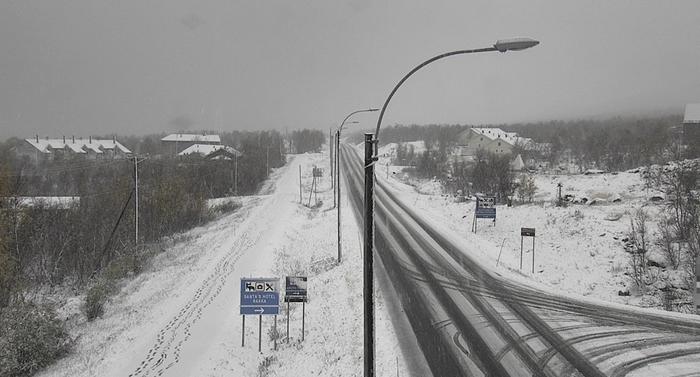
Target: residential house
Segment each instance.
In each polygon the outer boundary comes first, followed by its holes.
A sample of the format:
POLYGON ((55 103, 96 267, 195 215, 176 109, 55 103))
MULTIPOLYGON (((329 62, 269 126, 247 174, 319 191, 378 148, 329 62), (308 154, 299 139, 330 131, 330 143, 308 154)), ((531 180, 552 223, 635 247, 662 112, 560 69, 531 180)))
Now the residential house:
POLYGON ((221 145, 221 140, 219 135, 195 134, 189 134, 177 133, 168 135, 161 139, 164 144, 168 145, 168 149, 171 149, 173 155, 177 155, 196 144, 205 145, 221 145))
POLYGON ((240 156, 242 154, 233 147, 223 145, 201 144, 194 144, 177 154, 180 156, 197 156, 209 159, 232 159, 236 156, 240 156))
POLYGON ((36 163, 43 160, 50 160, 80 158, 89 159, 121 159, 130 157, 132 152, 114 138, 110 139, 77 138, 73 137, 69 138, 53 139, 47 137, 42 139, 37 136, 34 138, 25 139, 25 142, 15 148, 15 152, 20 156, 27 156, 36 163))
POLYGON ((533 144, 531 139, 527 138, 519 137, 516 133, 503 131, 499 128, 478 128, 474 127, 461 132, 457 137, 457 145, 455 151, 454 159, 460 161, 473 161, 478 150, 482 150, 500 155, 512 154, 516 145, 525 146, 533 144))
POLYGON ((691 158, 700 157, 700 103, 696 104, 686 104, 683 123, 683 143, 686 147, 687 157, 691 158))

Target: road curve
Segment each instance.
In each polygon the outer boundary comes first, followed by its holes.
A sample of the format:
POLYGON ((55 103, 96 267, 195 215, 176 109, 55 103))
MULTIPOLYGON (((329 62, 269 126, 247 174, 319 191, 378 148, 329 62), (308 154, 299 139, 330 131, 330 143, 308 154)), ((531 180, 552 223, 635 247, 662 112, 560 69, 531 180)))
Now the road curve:
MULTIPOLYGON (((419 214, 399 199, 387 186, 380 177, 375 187, 375 259, 381 263, 389 276, 426 360, 434 376, 629 376, 637 375, 679 376, 700 376, 700 320, 666 317, 631 309, 627 310, 556 295, 512 282, 482 267, 470 252, 470 245, 424 220, 419 214)), ((343 144, 340 154, 347 194, 358 221, 362 224, 364 179, 360 157, 354 148, 343 144)))

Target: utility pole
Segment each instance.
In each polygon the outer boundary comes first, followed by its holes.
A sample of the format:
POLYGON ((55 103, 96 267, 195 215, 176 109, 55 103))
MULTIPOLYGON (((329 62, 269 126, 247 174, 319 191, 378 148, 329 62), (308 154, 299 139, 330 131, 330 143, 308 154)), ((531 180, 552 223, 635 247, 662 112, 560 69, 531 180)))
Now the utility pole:
POLYGON ((335 187, 334 170, 334 160, 333 139, 332 128, 329 128, 329 146, 330 168, 330 176, 332 177, 331 181, 332 183, 332 187, 335 187))
POLYGON ((336 157, 337 193, 337 209, 338 207, 337 216, 337 232, 338 240, 337 261, 339 265, 342 260, 342 244, 341 221, 341 185, 339 171, 339 152, 340 148, 339 143, 339 130, 336 133, 336 157))
POLYGON ((266 177, 269 177, 269 144, 266 149, 266 177))
POLYGON ((339 179, 339 171, 337 166, 338 160, 338 156, 339 148, 337 147, 339 140, 339 136, 337 131, 335 137, 331 137, 331 145, 336 144, 335 156, 335 160, 331 164, 336 166, 333 177, 333 195, 334 203, 333 208, 336 208, 337 204, 337 197, 339 201, 339 194, 338 192, 339 188, 338 186, 340 182, 336 183, 336 179, 340 180, 339 179))
POLYGON ((235 170, 234 179, 234 192, 237 197, 238 194, 238 184, 237 186, 238 178, 238 170, 237 165, 238 167, 238 153, 235 153, 234 156, 234 172, 235 170))
POLYGON ((373 189, 374 191, 374 166, 376 159, 373 155, 375 141, 372 133, 365 133, 365 153, 364 166, 365 178, 364 213, 364 228, 365 232, 364 237, 363 289, 364 307, 364 377, 375 377, 374 313, 373 298, 373 242, 374 220, 373 216, 374 208, 373 189))
POLYGON ((139 239, 139 197, 138 174, 138 157, 134 155, 134 166, 135 188, 135 241, 135 245, 138 245, 139 239))

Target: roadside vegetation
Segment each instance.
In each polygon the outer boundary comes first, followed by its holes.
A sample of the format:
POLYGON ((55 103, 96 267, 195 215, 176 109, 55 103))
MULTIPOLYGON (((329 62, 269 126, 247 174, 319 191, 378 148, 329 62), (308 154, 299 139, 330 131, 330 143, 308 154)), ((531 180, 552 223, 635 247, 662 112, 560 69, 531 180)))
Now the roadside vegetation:
POLYGON ((0 350, 0 376, 25 376, 30 375, 70 351, 74 342, 53 297, 77 294, 85 297, 81 307, 85 320, 92 321, 102 316, 107 302, 120 288, 124 279, 133 277, 148 267, 151 258, 164 250, 168 239, 176 239, 178 234, 238 208, 238 204, 229 201, 210 207, 208 199, 257 193, 267 176, 267 168, 282 167, 286 163, 285 153, 290 147, 301 152, 318 150, 324 141, 322 131, 293 131, 290 142, 277 132, 234 132, 221 134, 222 143, 233 146, 242 153, 236 160, 209 160, 199 157, 177 157, 159 142, 160 135, 120 138, 132 150, 146 158, 139 162, 139 227, 138 244, 135 238, 134 160, 115 160, 93 161, 66 158, 36 163, 16 156, 11 149, 24 140, 12 139, 0 144, 0 350))

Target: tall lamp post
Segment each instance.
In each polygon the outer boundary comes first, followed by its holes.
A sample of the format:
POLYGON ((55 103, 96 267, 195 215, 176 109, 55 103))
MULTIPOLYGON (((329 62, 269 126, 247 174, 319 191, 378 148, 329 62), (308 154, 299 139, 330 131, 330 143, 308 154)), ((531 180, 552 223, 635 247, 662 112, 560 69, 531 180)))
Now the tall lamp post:
MULTIPOLYGON (((335 176, 339 177, 338 170, 338 165, 339 157, 338 159, 339 151, 339 142, 340 134, 344 125, 345 125, 349 118, 358 113, 369 112, 374 112, 380 110, 375 108, 367 108, 369 109, 356 110, 347 115, 341 123, 336 133, 336 138, 335 142, 336 146, 335 153, 334 153, 336 161, 335 176)), ((334 187, 334 209, 336 206, 336 196, 339 200, 339 194, 335 186, 339 185, 339 178, 337 182, 334 187)))
MULTIPOLYGON (((337 262, 341 264, 342 258, 342 245, 341 210, 341 193, 340 168, 339 155, 340 139, 343 125, 356 124, 360 122, 355 121, 351 121, 343 124, 338 129, 335 134, 336 148, 336 165, 335 169, 337 182, 336 181, 337 193, 337 258, 337 262)), ((371 109, 371 111, 378 111, 378 109, 371 109)))
POLYGON ((392 90, 384 103, 378 118, 375 134, 365 133, 365 157, 364 164, 365 168, 364 245, 363 286, 364 308, 364 377, 375 377, 374 352, 374 326, 373 285, 373 213, 374 165, 377 160, 377 141, 384 114, 389 103, 396 92, 407 79, 420 69, 431 63, 451 56, 465 54, 497 51, 501 52, 522 50, 536 46, 539 42, 529 38, 515 38, 511 39, 499 40, 491 47, 468 50, 458 50, 438 55, 425 61, 414 68, 400 80, 392 90))
MULTIPOLYGON (((333 148, 335 148, 335 152, 332 161, 333 168, 331 173, 332 177, 333 184, 332 186, 334 191, 333 195, 334 203, 334 208, 336 208, 336 203, 340 201, 340 189, 336 187, 340 184, 340 180, 338 171, 339 167, 339 153, 340 127, 332 134, 331 143, 333 148)), ((354 121, 345 121, 342 125, 356 124, 360 122, 354 121)), ((340 213, 340 209, 338 207, 338 213, 340 213)), ((337 261, 340 262, 340 256, 337 261)))
MULTIPOLYGON (((354 111, 347 115, 338 128, 336 135, 336 146, 335 153, 336 163, 335 172, 337 181, 335 185, 337 192, 337 262, 340 264, 342 260, 342 244, 341 221, 341 190, 339 152, 340 140, 342 131, 345 124, 356 123, 355 121, 347 122, 350 117, 357 113, 370 112, 375 112, 380 109, 375 108, 367 108, 369 109, 358 110, 354 111)), ((334 202, 336 197, 334 194, 334 202)))

